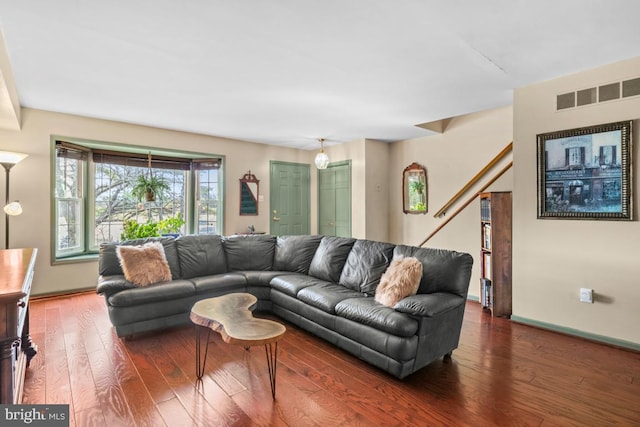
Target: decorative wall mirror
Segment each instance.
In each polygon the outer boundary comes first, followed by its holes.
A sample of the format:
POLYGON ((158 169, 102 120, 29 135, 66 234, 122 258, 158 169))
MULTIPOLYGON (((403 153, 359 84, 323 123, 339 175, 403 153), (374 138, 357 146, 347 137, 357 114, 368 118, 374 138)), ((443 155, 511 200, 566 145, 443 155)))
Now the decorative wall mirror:
POLYGON ((240 215, 258 215, 259 180, 250 171, 240 179, 240 215))
POLYGON ((404 213, 415 214, 427 214, 427 188, 426 169, 415 162, 405 168, 403 172, 402 188, 403 194, 403 209, 404 213))

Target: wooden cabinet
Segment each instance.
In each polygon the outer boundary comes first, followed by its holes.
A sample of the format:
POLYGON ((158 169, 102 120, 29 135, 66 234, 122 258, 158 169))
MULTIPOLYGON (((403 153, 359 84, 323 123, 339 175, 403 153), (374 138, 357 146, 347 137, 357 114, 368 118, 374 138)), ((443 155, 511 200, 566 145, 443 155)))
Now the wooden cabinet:
POLYGON ((0 250, 0 404, 21 403, 25 373, 30 361, 36 354, 37 348, 31 341, 29 334, 29 298, 34 271, 37 249, 29 248, 25 249, 14 249, 0 250))
POLYGON ((480 194, 481 218, 481 249, 480 260, 481 266, 480 292, 482 306, 491 311, 493 316, 510 317, 512 312, 512 192, 488 192, 480 194))

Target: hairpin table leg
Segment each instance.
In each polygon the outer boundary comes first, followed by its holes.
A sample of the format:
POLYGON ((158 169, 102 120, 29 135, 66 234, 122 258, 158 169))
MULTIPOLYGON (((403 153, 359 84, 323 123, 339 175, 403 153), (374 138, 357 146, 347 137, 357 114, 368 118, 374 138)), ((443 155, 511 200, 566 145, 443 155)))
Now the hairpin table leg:
POLYGON ((274 343, 270 343, 265 345, 265 349, 267 361, 270 383, 272 394, 272 398, 275 399, 276 385, 276 375, 277 355, 278 343, 276 342, 274 343))
POLYGON ((204 353, 204 357, 201 357, 201 329, 205 327, 198 325, 196 325, 196 374, 198 379, 201 379, 204 374, 209 342, 209 338, 211 329, 207 328, 206 341, 204 353))

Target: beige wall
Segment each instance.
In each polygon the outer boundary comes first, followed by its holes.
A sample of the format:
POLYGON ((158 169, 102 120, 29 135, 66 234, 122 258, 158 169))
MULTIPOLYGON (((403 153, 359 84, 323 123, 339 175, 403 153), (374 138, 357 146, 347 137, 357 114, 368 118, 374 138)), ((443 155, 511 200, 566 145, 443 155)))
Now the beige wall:
MULTIPOLYGON (((633 132, 635 146, 632 158, 638 159, 638 119, 640 115, 640 96, 601 103, 560 111, 555 110, 556 95, 640 76, 640 57, 630 60, 541 83, 516 90, 514 96, 514 160, 515 166, 514 191, 513 313, 518 318, 555 325, 585 333, 607 337, 639 344, 640 340, 640 261, 640 224, 637 220, 625 221, 537 220, 536 134, 624 120, 635 120, 633 132), (595 289, 595 304, 579 303, 580 287, 595 289)), ((636 164, 632 173, 635 189, 633 196, 637 197, 640 182, 636 164)), ((637 201, 634 205, 637 219, 637 201)))
MULTIPOLYGON (((50 238, 51 234, 50 207, 51 142, 50 135, 59 135, 85 139, 153 147, 157 147, 221 155, 225 155, 226 201, 224 234, 230 234, 245 230, 248 225, 254 225, 256 229, 269 231, 269 159, 301 163, 310 163, 310 152, 306 151, 146 127, 24 108, 22 112, 22 131, 0 130, 0 150, 15 151, 29 154, 28 158, 13 168, 11 172, 11 197, 20 200, 25 212, 21 215, 11 219, 10 247, 37 247, 39 251, 33 290, 33 295, 64 292, 94 287, 97 279, 97 261, 51 266, 50 238), (260 192, 264 197, 264 202, 259 203, 259 216, 240 217, 238 213, 239 205, 239 180, 250 169, 260 180, 260 192)), ((4 243, 4 227, 0 227, 0 237, 4 243)), ((314 197, 312 201, 312 211, 316 210, 314 197)), ((4 188, 4 177, 1 181, 4 188)))
MULTIPOLYGON (((512 107, 505 107, 453 118, 444 133, 391 144, 389 178, 389 237, 391 242, 412 245, 417 245, 457 210, 495 174, 511 161, 511 153, 493 168, 455 204, 451 206, 445 216, 434 219, 434 214, 506 146, 512 140, 512 107), (428 214, 404 214, 402 208, 402 171, 414 161, 426 167, 428 190, 428 214)), ((451 249, 470 253, 475 258, 469 294, 477 298, 479 294, 479 264, 478 260, 480 244, 479 202, 474 200, 423 246, 451 249)), ((510 169, 487 189, 491 191, 513 191, 513 169, 510 169)))
POLYGON ((389 173, 389 154, 391 150, 391 144, 369 139, 365 141, 365 162, 366 166, 365 177, 365 192, 366 198, 364 206, 355 208, 365 210, 365 218, 366 238, 370 240, 379 241, 389 241, 389 190, 393 183, 393 178, 389 173))

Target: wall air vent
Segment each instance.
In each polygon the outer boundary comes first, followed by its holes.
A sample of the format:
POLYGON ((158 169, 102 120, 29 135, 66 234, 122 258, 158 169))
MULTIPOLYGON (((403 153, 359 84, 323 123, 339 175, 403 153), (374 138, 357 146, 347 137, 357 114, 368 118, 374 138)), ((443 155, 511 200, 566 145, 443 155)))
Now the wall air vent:
POLYGON ((570 108, 574 108, 575 106, 575 92, 572 92, 563 94, 557 96, 557 108, 558 110, 570 108))
POLYGON ((640 95, 640 78, 634 78, 636 79, 627 80, 622 82, 623 90, 623 97, 627 97, 640 95))
POLYGON ((590 88, 582 89, 574 92, 570 92, 557 95, 556 106, 556 110, 563 110, 603 102, 640 95, 640 77, 590 88))
POLYGON ((579 106, 591 104, 596 102, 597 88, 593 87, 595 88, 591 88, 577 91, 577 105, 579 106))
POLYGON ((599 87, 599 102, 607 101, 616 99, 620 98, 620 82, 611 84, 604 85, 599 87))

